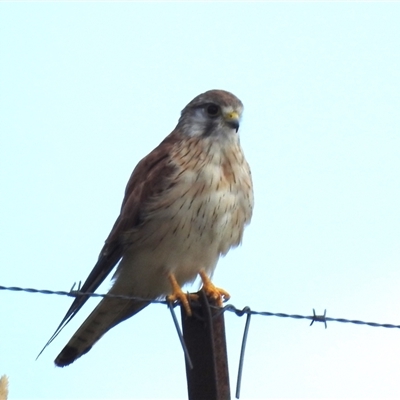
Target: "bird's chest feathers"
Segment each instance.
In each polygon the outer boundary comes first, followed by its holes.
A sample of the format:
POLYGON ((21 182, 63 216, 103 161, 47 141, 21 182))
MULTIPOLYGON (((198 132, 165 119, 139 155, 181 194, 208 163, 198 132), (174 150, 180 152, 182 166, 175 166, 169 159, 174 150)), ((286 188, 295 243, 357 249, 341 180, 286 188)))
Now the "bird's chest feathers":
POLYGON ((209 242, 220 242, 219 251, 224 254, 231 246, 239 244, 245 224, 249 222, 251 214, 251 180, 248 167, 239 145, 223 150, 219 147, 211 145, 197 154, 193 149, 182 149, 178 157, 177 174, 169 196, 172 201, 168 206, 172 225, 175 231, 182 239, 191 237, 197 240, 203 240, 209 242))

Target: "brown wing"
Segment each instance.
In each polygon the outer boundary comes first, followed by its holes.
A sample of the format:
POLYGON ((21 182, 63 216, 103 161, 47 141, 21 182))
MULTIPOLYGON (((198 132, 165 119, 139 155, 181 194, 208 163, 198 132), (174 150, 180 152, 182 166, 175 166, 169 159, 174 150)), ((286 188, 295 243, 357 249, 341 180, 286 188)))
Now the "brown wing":
MULTIPOLYGON (((100 253, 98 261, 80 289, 81 292, 91 293, 95 291, 109 274, 123 256, 126 246, 124 239, 126 232, 140 225, 143 220, 143 214, 148 200, 158 195, 168 188, 169 183, 169 178, 172 174, 175 168, 168 161, 170 157, 170 150, 174 143, 179 139, 179 135, 173 132, 156 148, 138 163, 129 180, 125 191, 125 195, 122 205, 120 214, 115 223, 100 253)), ((72 319, 90 297, 82 295, 83 296, 76 297, 57 329, 39 354, 38 358, 43 351, 55 338, 68 322, 72 319)))

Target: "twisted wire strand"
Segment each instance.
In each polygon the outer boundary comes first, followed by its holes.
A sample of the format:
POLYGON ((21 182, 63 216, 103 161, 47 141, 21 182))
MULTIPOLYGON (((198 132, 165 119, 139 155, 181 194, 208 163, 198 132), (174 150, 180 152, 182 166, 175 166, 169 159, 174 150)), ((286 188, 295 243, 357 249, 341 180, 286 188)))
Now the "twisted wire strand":
MULTIPOLYGON (((227 311, 235 313, 238 316, 248 315, 271 316, 283 318, 302 319, 312 320, 312 322, 321 322, 325 323, 329 321, 343 323, 348 323, 360 325, 364 325, 373 327, 392 328, 400 329, 400 325, 385 323, 370 322, 359 320, 353 320, 342 318, 337 318, 327 317, 324 315, 315 315, 308 316, 295 314, 277 313, 266 311, 257 311, 253 310, 247 306, 241 309, 238 308, 231 304, 228 304, 219 310, 223 313, 227 311)), ((81 292, 77 290, 65 291, 58 291, 42 289, 15 287, 0 286, 0 290, 31 293, 37 293, 49 295, 57 295, 71 297, 86 296, 98 298, 118 298, 128 300, 138 300, 151 302, 151 303, 168 305, 167 300, 157 300, 123 295, 105 294, 86 292, 81 292)), ((178 304, 174 304, 175 307, 178 304)))

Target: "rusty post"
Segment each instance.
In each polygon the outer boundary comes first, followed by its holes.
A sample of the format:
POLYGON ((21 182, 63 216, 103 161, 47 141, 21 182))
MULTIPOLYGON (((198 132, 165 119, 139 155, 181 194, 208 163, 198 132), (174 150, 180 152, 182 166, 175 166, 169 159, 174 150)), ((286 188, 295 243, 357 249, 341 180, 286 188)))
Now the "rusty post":
POLYGON ((191 304, 193 314, 192 318, 187 316, 183 307, 181 307, 183 336, 194 368, 192 370, 186 361, 186 367, 188 391, 188 400, 230 400, 230 391, 226 343, 224 319, 223 312, 218 315, 218 309, 209 306, 214 304, 205 295, 203 291, 198 291, 199 301, 191 304))

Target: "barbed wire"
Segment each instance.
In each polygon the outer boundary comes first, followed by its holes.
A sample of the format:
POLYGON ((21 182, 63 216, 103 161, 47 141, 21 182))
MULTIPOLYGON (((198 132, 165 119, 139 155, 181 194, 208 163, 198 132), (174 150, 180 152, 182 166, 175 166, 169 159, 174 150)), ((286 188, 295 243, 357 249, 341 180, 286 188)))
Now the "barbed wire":
MULTIPOLYGON (((322 322, 327 329, 327 321, 356 324, 374 327, 393 328, 400 329, 400 325, 385 323, 386 324, 356 320, 341 318, 326 317, 326 308, 323 315, 317 315, 313 308, 313 315, 309 316, 304 315, 281 313, 277 313, 266 311, 255 311, 247 306, 240 309, 229 303, 223 307, 217 307, 210 304, 207 306, 218 311, 213 313, 213 319, 228 311, 240 317, 246 315, 246 321, 243 336, 239 360, 236 390, 236 398, 239 399, 240 395, 245 349, 249 330, 251 315, 267 316, 271 316, 283 318, 302 319, 311 320, 310 327, 315 322, 322 322)), ((74 284, 70 291, 58 291, 43 289, 0 286, 0 290, 9 291, 61 296, 74 297, 84 296, 96 298, 116 298, 126 300, 130 300, 145 301, 150 303, 167 305, 169 309, 187 362, 190 369, 192 369, 193 365, 182 334, 174 309, 178 304, 177 302, 173 303, 163 300, 159 300, 149 299, 133 296, 110 294, 102 294, 90 292, 80 292, 80 283, 78 283, 78 290, 74 290, 76 284, 74 284)))
MULTIPOLYGON (((364 325, 373 327, 392 328, 400 329, 400 325, 386 323, 366 322, 368 321, 340 318, 326 317, 326 309, 324 315, 316 315, 314 308, 313 311, 313 315, 308 316, 295 314, 268 312, 270 311, 256 311, 247 306, 241 309, 238 308, 231 304, 228 304, 221 308, 218 308, 220 313, 224 313, 228 311, 234 313, 238 316, 248 315, 271 316, 283 318, 302 319, 312 320, 310 326, 315 322, 323 322, 327 328, 326 323, 329 321, 343 323, 348 323, 360 325, 364 325)), ((78 290, 62 291, 58 291, 42 289, 15 287, 0 286, 0 290, 31 293, 36 293, 50 295, 57 295, 71 297, 87 296, 97 298, 117 298, 127 300, 132 300, 145 301, 151 303, 168 305, 169 303, 165 300, 159 300, 149 299, 133 296, 110 294, 102 294, 90 292, 82 292, 78 290)))

